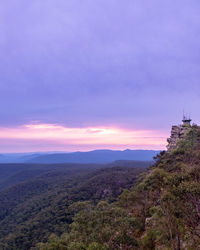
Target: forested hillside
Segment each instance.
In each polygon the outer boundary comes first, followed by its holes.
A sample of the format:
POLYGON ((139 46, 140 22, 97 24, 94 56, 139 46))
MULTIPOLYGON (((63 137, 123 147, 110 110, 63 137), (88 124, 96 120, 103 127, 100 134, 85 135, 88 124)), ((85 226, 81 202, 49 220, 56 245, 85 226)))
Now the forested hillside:
POLYGON ((115 201, 117 196, 122 193, 124 188, 131 188, 135 182, 138 175, 143 172, 149 166, 150 162, 119 161, 107 165, 83 164, 59 164, 55 165, 23 164, 6 164, 0 165, 1 174, 0 207, 0 249, 6 250, 19 249, 21 250, 30 249, 35 246, 38 242, 43 241, 45 242, 52 233, 60 235, 64 232, 68 232, 73 216, 77 213, 76 202, 89 202, 95 206, 100 200, 111 202, 115 201))
POLYGON ((72 163, 86 164, 91 163, 106 164, 115 161, 119 160, 142 161, 152 161, 154 156, 161 151, 151 150, 133 150, 127 149, 125 150, 96 150, 85 152, 53 152, 27 153, 23 153, 11 154, 13 153, 5 154, 0 154, 0 163, 32 163, 45 164, 72 163))
POLYGON ((49 238, 49 243, 45 244, 39 244, 37 248, 44 250, 113 250, 120 249, 124 250, 133 249, 142 249, 177 250, 184 249, 189 250, 200 249, 200 128, 194 125, 189 131, 185 139, 179 142, 176 149, 167 152, 163 152, 157 157, 156 162, 131 190, 126 190, 118 197, 117 201, 110 203, 106 201, 101 201, 96 205, 89 200, 87 201, 74 203, 70 208, 74 213, 73 223, 70 226, 70 231, 66 230, 64 234, 60 237, 53 235, 49 238))
POLYGON ((29 162, 34 163, 99 163, 104 164, 115 161, 120 160, 126 160, 147 161, 152 161, 154 156, 161 151, 149 150, 130 150, 128 149, 123 151, 117 150, 97 150, 86 152, 81 152, 63 153, 53 154, 41 155, 36 157, 29 160, 29 162))

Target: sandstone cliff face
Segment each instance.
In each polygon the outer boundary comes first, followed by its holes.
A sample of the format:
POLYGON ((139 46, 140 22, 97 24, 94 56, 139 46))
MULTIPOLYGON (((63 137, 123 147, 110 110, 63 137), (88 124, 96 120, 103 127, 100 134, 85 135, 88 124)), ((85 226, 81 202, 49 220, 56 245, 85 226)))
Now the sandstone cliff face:
POLYGON ((172 150, 175 149, 177 144, 179 140, 183 139, 188 131, 191 127, 189 123, 188 125, 183 124, 182 125, 174 126, 172 126, 171 134, 170 138, 167 139, 168 144, 167 148, 168 150, 172 150))

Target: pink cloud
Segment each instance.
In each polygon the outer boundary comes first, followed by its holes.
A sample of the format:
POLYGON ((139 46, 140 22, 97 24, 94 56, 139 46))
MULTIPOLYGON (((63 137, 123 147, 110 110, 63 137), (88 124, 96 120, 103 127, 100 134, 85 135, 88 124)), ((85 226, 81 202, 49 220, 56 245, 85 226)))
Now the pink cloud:
POLYGON ((7 152, 10 144, 11 151, 28 151, 61 150, 65 151, 88 150, 101 148, 116 149, 124 149, 128 148, 133 149, 165 149, 167 135, 164 131, 143 130, 130 130, 113 127, 95 127, 77 128, 73 128, 52 124, 27 124, 23 126, 11 128, 0 128, 0 147, 1 153, 3 150, 3 146, 5 146, 7 152))

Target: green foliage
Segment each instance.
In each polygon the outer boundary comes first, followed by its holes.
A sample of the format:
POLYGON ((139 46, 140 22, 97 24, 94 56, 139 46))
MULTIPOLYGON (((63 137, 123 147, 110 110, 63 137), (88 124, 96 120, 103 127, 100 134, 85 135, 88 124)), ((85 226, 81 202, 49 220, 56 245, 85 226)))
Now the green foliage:
POLYGON ((3 241, 3 249, 28 249, 55 250, 132 250, 136 249, 145 250, 155 249, 174 250, 187 249, 196 250, 200 249, 200 152, 200 129, 194 125, 189 131, 185 139, 180 141, 176 149, 168 152, 162 152, 156 156, 156 162, 149 168, 147 172, 139 177, 136 183, 136 175, 142 172, 118 167, 99 170, 94 173, 88 172, 75 178, 63 177, 54 185, 50 181, 42 183, 40 187, 41 193, 39 194, 34 187, 34 182, 29 184, 30 190, 26 191, 21 187, 23 198, 14 198, 14 202, 7 198, 10 191, 6 190, 6 196, 0 195, 3 204, 10 204, 11 208, 4 206, 1 212, 2 219, 0 226, 5 229, 8 223, 9 232, 3 241), (17 232, 11 227, 9 221, 15 225, 14 220, 20 223, 17 232), (29 242, 33 240, 32 246, 23 242, 29 242), (44 241, 33 247, 38 241, 44 241), (25 199, 33 194, 31 199, 25 199), (56 234, 49 237, 52 232, 56 234), (21 200, 23 205, 18 205, 21 200), (17 209, 13 207, 17 204, 17 209), (22 211, 24 206, 26 210, 22 211))
MULTIPOLYGON (((32 248, 39 242, 45 242, 50 236, 53 233, 59 236, 64 232, 68 232, 70 229, 69 225, 73 222, 72 217, 84 209, 92 210, 93 206, 102 200, 113 201, 121 194, 124 188, 131 188, 137 177, 146 168, 124 167, 118 167, 106 166, 71 164, 60 164, 58 165, 37 165, 38 170, 40 167, 39 176, 35 176, 35 171, 32 179, 30 177, 24 182, 20 182, 16 185, 4 189, 0 191, 0 245, 0 249, 8 250, 21 249, 28 249, 32 248)), ((58 237, 52 236, 51 241, 51 249, 66 249, 64 240, 58 241, 58 237)), ((71 249, 80 249, 84 247, 78 243, 80 242, 70 242, 71 249)), ((35 168, 35 165, 27 165, 27 168, 35 168)), ((10 174, 9 170, 4 174, 10 174)), ((19 181, 17 174, 17 180, 19 181)))
POLYGON ((104 246, 101 244, 94 242, 95 243, 91 243, 87 248, 87 250, 110 250, 105 246, 104 246))
POLYGON ((96 205, 83 207, 75 216, 70 230, 65 239, 66 246, 69 247, 71 243, 75 244, 79 244, 87 249, 92 246, 108 249, 139 249, 143 250, 158 249, 170 250, 191 249, 200 249, 200 149, 200 130, 197 126, 193 126, 189 131, 185 139, 180 142, 175 150, 168 152, 161 152, 161 154, 156 156, 156 161, 148 171, 132 189, 126 190, 119 196, 116 202, 109 204, 105 202, 101 202, 96 205))
MULTIPOLYGON (((83 249, 120 249, 135 249, 138 245, 137 241, 134 236, 133 232, 141 226, 138 221, 130 215, 126 213, 124 209, 111 205, 104 201, 100 201, 93 209, 87 206, 82 210, 75 216, 74 221, 71 225, 71 231, 69 235, 65 235, 65 242, 67 249, 71 249, 73 245, 73 247, 77 244, 82 247, 85 246, 83 249)), ((40 248, 43 249, 50 249, 53 245, 51 241, 46 245, 50 248, 40 248)), ((57 242, 60 244, 62 238, 57 242)), ((78 247, 73 249, 79 249, 78 247)))

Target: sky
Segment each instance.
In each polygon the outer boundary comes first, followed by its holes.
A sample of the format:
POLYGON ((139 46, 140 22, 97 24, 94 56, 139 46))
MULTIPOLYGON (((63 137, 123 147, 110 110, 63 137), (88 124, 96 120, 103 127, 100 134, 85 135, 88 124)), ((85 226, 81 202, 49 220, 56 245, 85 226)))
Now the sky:
POLYGON ((195 123, 200 123, 199 111, 200 101, 200 15, 200 0, 125 0, 121 1, 111 0, 35 0, 31 1, 23 0, 1 0, 0 7, 0 152, 69 151, 84 151, 101 148, 118 149, 164 149, 166 145, 166 138, 170 135, 171 124, 180 124, 184 110, 190 115, 195 123))

